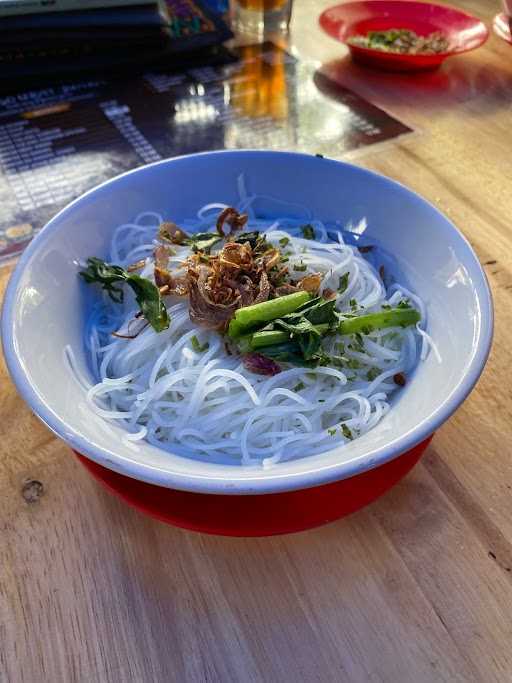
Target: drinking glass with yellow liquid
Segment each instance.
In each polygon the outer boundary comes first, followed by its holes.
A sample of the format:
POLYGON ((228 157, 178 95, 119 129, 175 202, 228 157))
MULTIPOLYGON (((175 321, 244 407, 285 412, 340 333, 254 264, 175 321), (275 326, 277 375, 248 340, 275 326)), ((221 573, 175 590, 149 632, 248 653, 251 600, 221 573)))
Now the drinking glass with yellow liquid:
POLYGON ((231 0, 232 16, 233 27, 236 31, 260 34, 265 33, 283 32, 288 30, 291 14, 293 0, 231 0))

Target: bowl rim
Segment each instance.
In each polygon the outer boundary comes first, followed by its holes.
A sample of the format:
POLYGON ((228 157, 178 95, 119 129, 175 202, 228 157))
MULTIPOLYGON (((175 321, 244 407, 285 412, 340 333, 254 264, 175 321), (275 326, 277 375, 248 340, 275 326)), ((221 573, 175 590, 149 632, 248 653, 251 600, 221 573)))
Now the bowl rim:
POLYGON ((489 29, 483 20, 457 7, 450 5, 442 5, 430 2, 420 2, 416 0, 351 0, 347 2, 343 2, 324 9, 318 19, 318 23, 324 32, 331 38, 347 46, 351 51, 375 57, 380 57, 389 61, 396 61, 413 60, 417 63, 430 62, 436 59, 441 61, 451 56, 455 56, 469 52, 482 47, 491 35, 489 29), (443 10, 447 10, 472 20, 482 31, 481 41, 471 47, 464 47, 450 49, 446 51, 433 54, 406 54, 379 50, 349 43, 347 39, 334 36, 324 27, 325 17, 331 10, 357 5, 377 5, 382 2, 387 3, 393 2, 399 5, 416 5, 426 7, 433 7, 443 10))
POLYGON ((71 448, 99 464, 132 478, 163 487, 208 494, 249 495, 275 493, 308 488, 351 477, 383 464, 405 453, 434 433, 455 411, 470 393, 480 377, 490 352, 493 337, 494 317, 492 295, 485 272, 468 240, 449 219, 430 202, 404 185, 381 174, 350 163, 304 153, 267 150, 242 150, 209 151, 173 157, 127 171, 94 187, 61 209, 37 234, 22 254, 9 279, 3 302, 0 332, 7 368, 20 395, 39 419, 57 436, 67 443, 71 448), (407 193, 440 215, 466 246, 481 280, 477 288, 479 294, 481 321, 476 344, 466 373, 442 403, 435 408, 419 425, 375 450, 344 462, 337 462, 311 468, 307 467, 308 457, 290 461, 286 465, 297 464, 297 471, 280 473, 279 468, 255 469, 237 474, 238 466, 233 466, 229 476, 178 472, 135 461, 92 444, 69 426, 38 396, 25 373, 22 361, 18 356, 12 331, 16 314, 15 303, 20 282, 26 265, 37 253, 39 249, 54 232, 58 231, 61 218, 87 200, 90 195, 126 177, 157 166, 165 166, 176 161, 209 156, 221 158, 227 155, 244 155, 256 157, 267 154, 311 160, 317 158, 318 163, 326 163, 354 170, 363 177, 376 178, 389 188, 407 193))

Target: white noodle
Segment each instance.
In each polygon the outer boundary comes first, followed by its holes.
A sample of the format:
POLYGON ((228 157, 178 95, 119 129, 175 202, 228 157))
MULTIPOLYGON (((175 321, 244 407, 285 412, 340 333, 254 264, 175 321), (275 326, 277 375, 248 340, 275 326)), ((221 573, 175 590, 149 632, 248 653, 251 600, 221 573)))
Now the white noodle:
MULTIPOLYGON (((167 301, 171 322, 169 329, 157 334, 148 326, 133 341, 109 336, 113 329, 125 329, 138 309, 127 291, 123 305, 105 299, 93 311, 86 327, 86 345, 96 383, 93 387, 77 370, 69 349, 65 350, 68 364, 87 393, 88 402, 99 416, 125 424, 127 441, 145 441, 182 456, 219 462, 270 467, 281 461, 319 453, 349 440, 346 429, 354 439, 375 426, 390 409, 389 397, 398 389, 392 378, 397 372, 410 372, 430 347, 440 361, 438 350, 425 329, 426 313, 423 301, 400 285, 393 285, 387 292, 376 270, 338 233, 334 243, 329 237, 328 228, 303 207, 287 205, 277 198, 249 195, 242 175, 238 180, 240 206, 250 214, 247 229, 265 231, 269 242, 275 245, 286 238, 290 241, 280 249, 288 255, 290 273, 298 278, 315 271, 324 274, 320 291, 335 290, 337 310, 351 312, 353 300, 368 313, 379 311, 383 304, 395 306, 406 297, 421 311, 422 320, 416 327, 376 330, 356 344, 353 337, 330 337, 324 342, 325 351, 336 355, 339 343, 344 342, 348 367, 321 366, 313 369, 285 366, 280 374, 270 377, 253 374, 244 367, 240 358, 227 354, 220 334, 196 326, 189 320, 187 300, 167 301), (303 218, 262 219, 254 217, 259 202, 284 209, 303 218), (316 232, 316 241, 304 239, 300 228, 307 220, 316 232), (191 344, 194 336, 209 349, 198 353, 191 344), (341 277, 348 277, 346 291, 338 292, 341 277)), ((114 231, 109 259, 124 267, 139 259, 146 259, 141 275, 152 278, 154 244, 162 217, 148 210, 114 231)), ((181 222, 188 231, 212 229, 219 211, 227 206, 219 201, 202 207, 195 218, 181 222)), ((173 269, 190 254, 190 249, 181 245, 172 259, 173 269)))

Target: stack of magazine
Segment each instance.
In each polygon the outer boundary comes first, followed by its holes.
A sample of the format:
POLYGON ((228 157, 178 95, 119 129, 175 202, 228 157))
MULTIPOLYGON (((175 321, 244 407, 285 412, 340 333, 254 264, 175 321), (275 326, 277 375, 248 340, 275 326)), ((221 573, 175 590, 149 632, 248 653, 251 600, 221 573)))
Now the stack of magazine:
POLYGON ((222 61, 223 57, 221 44, 232 35, 223 20, 206 8, 200 0, 0 0, 0 82, 17 80, 21 77, 51 77, 80 72, 114 72, 157 65, 176 67, 189 64, 222 61))

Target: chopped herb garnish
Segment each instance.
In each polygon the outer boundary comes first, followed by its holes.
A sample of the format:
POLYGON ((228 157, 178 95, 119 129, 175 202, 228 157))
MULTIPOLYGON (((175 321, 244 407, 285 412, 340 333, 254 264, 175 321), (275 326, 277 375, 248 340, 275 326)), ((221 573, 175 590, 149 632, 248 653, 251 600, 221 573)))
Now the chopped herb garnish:
POLYGON ((345 272, 339 279, 339 281, 338 292, 341 293, 345 292, 348 286, 349 277, 350 273, 349 272, 345 272))
POLYGON ((384 310, 390 310, 392 308, 391 305, 387 304, 384 304, 380 307, 384 310))
POLYGON ((353 439, 353 436, 351 431, 349 427, 344 423, 343 422, 340 426, 344 437, 351 440, 353 439))
POLYGON ((293 391, 297 392, 300 391, 305 388, 305 384, 301 381, 294 387, 293 386, 293 391))
POLYGON ((314 229, 312 225, 311 224, 307 224, 303 226, 302 225, 301 229, 303 236, 305 239, 314 240, 316 239, 316 234, 314 229))
POLYGON ((318 402, 323 402, 321 403, 325 402, 325 399, 318 399, 318 402))
POLYGON ((289 257, 285 256, 281 256, 281 262, 284 263, 288 262, 289 261, 289 257))
POLYGON ((288 237, 284 237, 280 239, 279 238, 279 243, 282 248, 286 247, 289 244, 290 240, 288 237))
POLYGON ((242 232, 234 241, 241 244, 245 243, 249 243, 253 252, 259 251, 258 252, 262 253, 269 248, 272 248, 271 245, 266 242, 265 236, 258 231, 251 231, 249 232, 242 232))
POLYGON ((410 309, 411 307, 411 306, 408 299, 403 299, 405 300, 402 300, 398 303, 397 308, 404 309, 410 309))
POLYGON ((371 367, 367 373, 367 378, 370 382, 376 379, 382 372, 382 370, 378 368, 374 367, 371 367))
POLYGON ((353 298, 349 300, 349 305, 353 311, 357 310, 358 306, 357 300, 353 298))
POLYGON ((191 337, 191 343, 192 347, 195 352, 201 353, 205 351, 209 348, 209 343, 207 342, 201 345, 197 337, 195 335, 191 337))
POLYGON ((190 246, 192 251, 196 253, 201 251, 203 252, 207 252, 217 243, 222 239, 217 233, 197 233, 189 236, 183 243, 190 246))
POLYGON ((336 434, 337 430, 336 428, 328 428, 327 431, 330 436, 334 436, 336 434))
POLYGON ((159 288, 151 281, 136 274, 130 274, 120 266, 108 264, 100 259, 92 257, 87 260, 87 268, 79 273, 87 283, 99 283, 115 303, 122 303, 124 299, 124 291, 116 283, 125 283, 132 289, 143 316, 157 333, 169 328, 170 318, 161 297, 159 288))
POLYGON ((361 364, 358 360, 351 358, 349 358, 346 363, 346 366, 351 369, 359 369, 363 366, 361 364))
POLYGON ((307 267, 308 266, 301 261, 301 263, 299 264, 294 264, 293 266, 293 270, 296 271, 302 271, 300 272, 306 271, 307 267))

